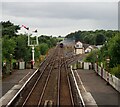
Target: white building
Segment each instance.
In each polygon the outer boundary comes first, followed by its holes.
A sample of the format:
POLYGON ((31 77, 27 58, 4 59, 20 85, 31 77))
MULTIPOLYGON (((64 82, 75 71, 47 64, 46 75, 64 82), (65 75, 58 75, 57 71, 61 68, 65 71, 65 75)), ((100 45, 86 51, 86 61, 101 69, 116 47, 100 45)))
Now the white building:
POLYGON ((92 45, 91 45, 89 46, 85 49, 85 53, 88 53, 92 51, 93 50, 94 50, 98 48, 92 45))
POLYGON ((79 40, 75 45, 74 48, 76 49, 74 50, 75 54, 84 54, 84 50, 83 43, 82 44, 79 40))
POLYGON ((74 53, 77 54, 82 54, 91 52, 93 50, 98 49, 95 45, 83 44, 83 43, 79 41, 75 44, 74 49, 74 53))

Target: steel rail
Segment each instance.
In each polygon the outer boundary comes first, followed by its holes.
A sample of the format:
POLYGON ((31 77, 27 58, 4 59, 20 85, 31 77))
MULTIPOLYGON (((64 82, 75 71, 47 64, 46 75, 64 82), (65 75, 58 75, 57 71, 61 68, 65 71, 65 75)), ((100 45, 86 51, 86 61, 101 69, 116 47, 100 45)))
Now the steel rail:
POLYGON ((64 68, 67 74, 66 73, 67 78, 67 82, 68 84, 70 97, 72 106, 74 106, 74 100, 73 99, 72 90, 70 85, 70 81, 68 76, 67 67, 66 65, 68 64, 66 64, 67 60, 66 62, 63 54, 61 54, 62 57, 60 61, 59 71, 58 76, 58 92, 57 103, 57 107, 61 106, 60 105, 60 92, 61 78, 61 69, 63 65, 64 67, 64 68))
MULTIPOLYGON (((12 103, 17 97, 28 83, 39 70, 38 68, 33 74, 25 83, 26 84, 23 84, 22 88, 18 91, 14 97, 10 100, 6 106, 7 107, 9 107, 12 103)), ((45 61, 49 59, 48 56, 42 63, 41 62, 39 66, 42 66, 45 62, 45 61)), ((55 51, 56 49, 58 47, 55 47, 55 51)), ((54 53, 55 53, 55 52, 54 51, 54 53)))
POLYGON ((67 72, 67 78, 69 89, 70 94, 71 98, 71 102, 73 107, 74 107, 75 104, 74 103, 73 97, 72 90, 70 83, 70 80, 68 75, 68 71, 66 70, 68 70, 66 65, 67 65, 66 61, 65 60, 65 64, 64 64, 66 72, 67 72))
MULTIPOLYGON (((74 103, 72 91, 69 78, 68 73, 67 69, 68 71, 67 66, 67 61, 71 60, 69 59, 71 58, 75 58, 73 56, 68 59, 66 61, 64 57, 63 56, 63 61, 60 62, 62 62, 60 67, 64 66, 66 73, 68 86, 69 87, 69 91, 71 102, 72 105, 70 105, 74 107, 74 103)), ((59 90, 60 90, 60 89, 59 88, 59 90)))
MULTIPOLYGON (((50 65, 52 65, 49 73, 45 83, 44 87, 42 91, 42 93, 39 100, 38 105, 38 107, 41 105, 43 97, 44 97, 45 91, 47 87, 50 77, 51 74, 54 67, 54 66, 56 59, 55 59, 51 62, 52 64, 50 65)), ((59 50, 56 52, 58 52, 56 56, 59 55, 59 50)), ((59 48, 58 47, 58 49, 59 49, 59 48)), ((55 58, 55 57, 54 56, 54 58, 55 58)))
MULTIPOLYGON (((58 74, 58 86, 57 84, 58 89, 56 90, 58 90, 57 99, 57 107, 59 107, 60 103, 60 84, 61 76, 60 78, 61 72, 60 68, 61 66, 59 63, 58 74)), ((60 61, 61 63, 61 60, 60 61)))
MULTIPOLYGON (((48 65, 52 64, 50 63, 52 61, 53 55, 51 55, 50 61, 46 65, 42 71, 36 82, 35 83, 30 92, 22 105, 22 107, 24 107, 31 95, 34 90, 38 82, 38 83, 44 73, 44 72, 48 66, 48 65)), ((55 50, 53 54, 56 52, 55 50)), ((56 49, 55 49, 56 50, 56 49)))
POLYGON ((54 59, 54 63, 53 61, 52 64, 50 65, 52 65, 47 78, 45 82, 44 89, 43 87, 42 93, 39 99, 38 106, 39 107, 40 105, 44 94, 48 83, 49 81, 50 76, 53 69, 55 60, 54 59))
POLYGON ((22 107, 24 107, 29 98, 34 90, 37 84, 41 78, 45 70, 49 64, 50 63, 48 63, 38 78, 31 90, 27 97, 22 105, 22 107))

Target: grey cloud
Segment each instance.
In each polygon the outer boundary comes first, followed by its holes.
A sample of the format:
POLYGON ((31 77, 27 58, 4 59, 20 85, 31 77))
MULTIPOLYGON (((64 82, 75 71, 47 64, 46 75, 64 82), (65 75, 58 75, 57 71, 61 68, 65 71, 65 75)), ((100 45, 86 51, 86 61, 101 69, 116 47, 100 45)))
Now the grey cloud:
POLYGON ((120 2, 119 0, 118 7, 118 28, 120 32, 120 2))
POLYGON ((50 3, 44 3, 40 2, 36 3, 26 3, 23 2, 19 3, 3 3, 3 14, 7 14, 12 15, 18 17, 27 17, 44 18, 49 18, 66 19, 74 19, 72 20, 81 19, 89 19, 102 20, 100 19, 107 20, 114 20, 116 19, 117 11, 117 3, 111 2, 113 3, 94 3, 96 2, 88 3, 70 3, 72 2, 64 3, 54 3, 56 2, 50 3))
POLYGON ((44 33, 52 35, 52 34, 57 35, 64 35, 71 32, 71 31, 80 30, 87 30, 106 29, 117 29, 118 15, 118 4, 115 2, 90 2, 80 2, 78 3, 74 2, 70 2, 64 3, 66 2, 61 3, 51 2, 52 3, 46 2, 47 3, 40 2, 36 3, 30 2, 24 3, 26 2, 15 2, 11 3, 7 2, 3 2, 5 3, 2 3, 3 16, 3 20, 9 20, 14 23, 16 24, 20 24, 20 25, 24 24, 30 27, 31 28, 38 28, 40 31, 40 33, 44 34, 44 33))

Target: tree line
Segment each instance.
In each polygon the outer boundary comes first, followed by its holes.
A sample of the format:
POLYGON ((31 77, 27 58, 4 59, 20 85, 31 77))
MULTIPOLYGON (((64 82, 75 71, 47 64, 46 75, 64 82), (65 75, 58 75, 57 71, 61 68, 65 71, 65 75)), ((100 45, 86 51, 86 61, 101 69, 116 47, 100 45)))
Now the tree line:
POLYGON ((93 45, 101 45, 105 43, 105 41, 110 41, 108 40, 116 35, 116 33, 120 32, 117 30, 109 30, 105 31, 107 30, 103 30, 89 31, 82 31, 78 30, 80 31, 76 31, 67 35, 66 38, 72 39, 76 41, 82 41, 80 42, 85 43, 93 45))

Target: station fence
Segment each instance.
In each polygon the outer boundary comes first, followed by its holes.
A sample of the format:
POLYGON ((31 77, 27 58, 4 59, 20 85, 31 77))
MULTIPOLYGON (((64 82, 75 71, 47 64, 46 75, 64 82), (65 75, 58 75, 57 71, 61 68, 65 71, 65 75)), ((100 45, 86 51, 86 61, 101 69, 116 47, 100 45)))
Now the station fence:
POLYGON ((120 92, 120 79, 106 71, 104 68, 98 65, 96 64, 98 63, 92 64, 88 62, 78 62, 80 61, 77 62, 71 65, 74 67, 72 69, 76 70, 79 69, 89 69, 87 70, 92 69, 94 69, 96 73, 100 76, 102 77, 100 78, 102 78, 106 81, 114 88, 119 92, 120 92))
POLYGON ((98 75, 102 77, 102 78, 108 82, 109 80, 109 84, 119 92, 120 92, 120 79, 119 79, 113 75, 107 72, 106 70, 99 66, 95 63, 94 68, 95 72, 99 74, 98 75))

